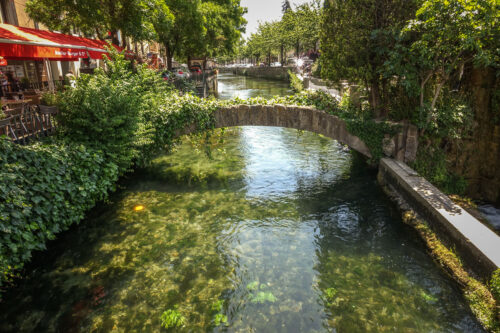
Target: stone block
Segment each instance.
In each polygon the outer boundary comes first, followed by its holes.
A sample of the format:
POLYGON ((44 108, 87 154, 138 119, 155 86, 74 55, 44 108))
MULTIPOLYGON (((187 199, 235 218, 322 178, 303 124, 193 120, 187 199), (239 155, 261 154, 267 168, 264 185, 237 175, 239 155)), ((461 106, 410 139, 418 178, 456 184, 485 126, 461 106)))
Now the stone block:
POLYGON ((396 139, 386 136, 383 141, 383 149, 384 155, 388 157, 392 157, 395 156, 396 145, 395 140, 396 139))

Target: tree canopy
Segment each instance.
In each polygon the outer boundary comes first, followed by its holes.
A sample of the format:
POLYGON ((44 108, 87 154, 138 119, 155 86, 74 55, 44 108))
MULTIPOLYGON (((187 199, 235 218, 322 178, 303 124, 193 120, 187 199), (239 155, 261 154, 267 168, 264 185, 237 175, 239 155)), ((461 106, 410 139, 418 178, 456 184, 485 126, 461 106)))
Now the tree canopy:
POLYGON ((245 28, 246 22, 243 17, 246 12, 246 8, 240 6, 240 0, 76 0, 72 1, 60 0, 29 0, 27 4, 27 11, 31 18, 46 25, 50 29, 67 33, 76 28, 89 37, 95 35, 103 39, 110 31, 114 43, 118 43, 117 36, 118 30, 124 35, 132 38, 137 41, 157 41, 165 46, 170 65, 174 55, 181 58, 185 58, 193 55, 213 57, 233 52, 245 28))
POLYGON ((378 117, 385 115, 387 110, 384 105, 387 101, 387 87, 388 81, 382 77, 383 67, 389 56, 389 50, 393 48, 396 42, 398 32, 402 29, 407 21, 413 17, 418 5, 418 0, 403 1, 397 0, 380 1, 376 0, 326 0, 325 5, 321 31, 321 60, 322 76, 334 82, 345 80, 361 84, 369 88, 370 98, 370 104, 378 117))
POLYGON ((263 54, 269 59, 271 55, 281 53, 282 62, 287 51, 294 48, 297 57, 301 50, 316 50, 318 45, 319 39, 321 8, 319 1, 314 1, 298 6, 295 10, 291 8, 290 4, 285 1, 283 5, 284 12, 281 20, 269 22, 260 23, 257 32, 251 35, 247 43, 246 56, 259 59, 263 54))

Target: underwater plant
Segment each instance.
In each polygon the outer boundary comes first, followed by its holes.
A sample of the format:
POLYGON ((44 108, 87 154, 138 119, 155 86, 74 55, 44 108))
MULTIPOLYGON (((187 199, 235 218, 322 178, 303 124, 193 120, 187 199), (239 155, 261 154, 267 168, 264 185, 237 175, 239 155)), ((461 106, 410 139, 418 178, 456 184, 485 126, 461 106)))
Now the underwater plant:
POLYGON ((261 291, 256 294, 257 295, 252 295, 250 298, 250 299, 252 303, 256 303, 263 304, 267 302, 273 303, 277 301, 277 298, 270 292, 263 292, 261 291))
POLYGON ((177 328, 183 326, 185 323, 185 318, 177 309, 177 307, 173 308, 175 309, 171 309, 164 311, 161 317, 162 327, 167 328, 165 329, 173 328, 177 328))

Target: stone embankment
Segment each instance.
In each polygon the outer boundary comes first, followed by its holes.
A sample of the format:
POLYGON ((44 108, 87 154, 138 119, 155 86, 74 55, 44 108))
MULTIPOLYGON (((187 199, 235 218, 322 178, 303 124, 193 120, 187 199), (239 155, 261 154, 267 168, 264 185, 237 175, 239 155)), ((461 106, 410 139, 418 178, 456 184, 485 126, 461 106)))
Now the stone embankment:
POLYGON ((421 218, 426 221, 443 242, 450 248, 454 248, 465 262, 466 266, 479 276, 485 281, 489 280, 493 272, 500 267, 500 237, 459 206, 452 202, 448 196, 444 194, 404 163, 393 159, 385 158, 380 161, 378 179, 381 184, 399 204, 404 211, 411 209, 421 218))
POLYGON ((241 67, 237 67, 233 68, 221 68, 221 72, 228 72, 232 73, 236 75, 240 75, 253 77, 267 79, 285 81, 289 81, 289 77, 288 70, 295 71, 295 67, 251 67, 247 68, 241 67))

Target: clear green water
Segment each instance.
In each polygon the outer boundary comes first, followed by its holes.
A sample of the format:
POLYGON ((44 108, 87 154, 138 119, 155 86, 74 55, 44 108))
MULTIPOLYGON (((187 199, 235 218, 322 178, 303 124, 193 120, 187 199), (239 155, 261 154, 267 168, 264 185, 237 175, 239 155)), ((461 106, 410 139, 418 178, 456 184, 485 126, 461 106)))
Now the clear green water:
POLYGON ((230 99, 236 97, 244 99, 255 97, 263 97, 268 99, 278 95, 283 96, 293 94, 292 90, 290 88, 288 83, 280 81, 254 78, 243 76, 238 76, 228 73, 222 73, 218 75, 218 92, 217 97, 221 99, 230 99))
POLYGON ((278 128, 245 127, 225 131, 223 145, 215 146, 210 159, 190 137, 172 154, 158 157, 149 169, 138 171, 123 183, 123 189, 111 198, 110 202, 94 210, 86 221, 66 232, 44 252, 36 255, 24 281, 8 293, 0 307, 0 332, 163 332, 160 317, 165 310, 176 309, 184 318, 184 326, 169 330, 175 332, 470 332, 481 331, 455 285, 433 262, 415 233, 401 222, 399 215, 376 183, 376 171, 369 169, 359 155, 343 151, 336 142, 313 134, 278 128), (144 205, 144 211, 133 211, 137 205, 144 205), (226 323, 215 321, 228 318, 226 323))

